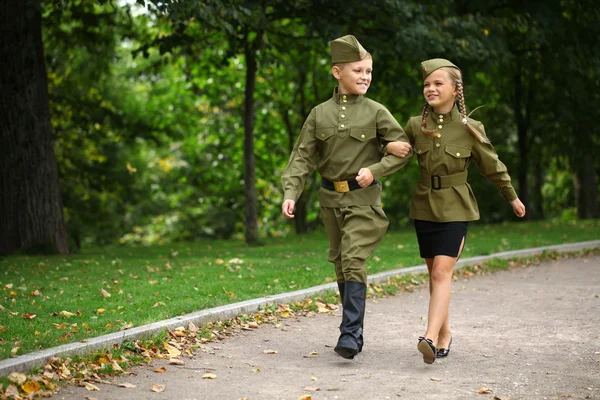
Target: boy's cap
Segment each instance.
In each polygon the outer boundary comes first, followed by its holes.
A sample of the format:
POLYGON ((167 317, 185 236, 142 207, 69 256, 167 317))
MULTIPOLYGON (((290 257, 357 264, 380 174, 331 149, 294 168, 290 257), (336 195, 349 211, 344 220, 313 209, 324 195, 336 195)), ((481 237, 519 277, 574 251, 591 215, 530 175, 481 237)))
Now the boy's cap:
POLYGON ((353 35, 346 35, 330 42, 331 52, 332 64, 354 62, 363 60, 368 54, 368 53, 353 35))
POLYGON ((444 67, 450 67, 455 68, 460 70, 458 67, 448 60, 439 58, 432 59, 425 61, 421 62, 421 70, 423 75, 423 79, 424 79, 433 72, 438 69, 444 67))

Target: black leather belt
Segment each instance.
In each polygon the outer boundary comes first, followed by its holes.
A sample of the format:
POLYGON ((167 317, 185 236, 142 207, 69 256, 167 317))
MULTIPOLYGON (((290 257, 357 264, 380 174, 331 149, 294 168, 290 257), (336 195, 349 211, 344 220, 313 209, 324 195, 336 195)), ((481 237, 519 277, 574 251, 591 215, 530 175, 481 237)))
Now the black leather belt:
POLYGON ((420 183, 425 186, 435 190, 457 186, 467 183, 467 176, 468 172, 466 170, 462 172, 457 174, 443 176, 437 175, 431 175, 421 172, 421 176, 420 183))
MULTIPOLYGON (((322 182, 321 186, 326 189, 342 193, 348 192, 354 190, 360 189, 362 188, 355 179, 350 180, 346 181, 330 181, 326 179, 322 178, 322 182)), ((374 180, 370 186, 378 183, 378 180, 374 180)))

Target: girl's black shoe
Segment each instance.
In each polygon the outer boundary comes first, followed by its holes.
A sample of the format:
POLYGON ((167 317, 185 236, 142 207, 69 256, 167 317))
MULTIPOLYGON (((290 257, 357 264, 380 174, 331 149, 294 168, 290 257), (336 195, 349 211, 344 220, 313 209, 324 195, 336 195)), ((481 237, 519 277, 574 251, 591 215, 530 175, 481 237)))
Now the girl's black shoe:
POLYGON ((423 355, 423 361, 428 364, 433 364, 433 363, 437 357, 438 351, 431 340, 424 337, 419 337, 418 349, 423 355))
POLYGON ((452 344, 452 336, 451 339, 448 345, 448 348, 439 348, 437 351, 437 358, 440 358, 447 357, 449 353, 451 344, 452 344))

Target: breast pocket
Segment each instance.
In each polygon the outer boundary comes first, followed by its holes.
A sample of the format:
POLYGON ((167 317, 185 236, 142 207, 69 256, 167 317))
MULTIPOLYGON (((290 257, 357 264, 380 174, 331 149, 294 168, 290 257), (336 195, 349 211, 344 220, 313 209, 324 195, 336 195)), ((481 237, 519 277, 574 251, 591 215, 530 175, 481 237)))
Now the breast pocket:
POLYGON ((450 145, 450 144, 445 147, 446 158, 448 161, 448 169, 450 174, 460 172, 464 170, 467 166, 467 164, 471 156, 471 147, 464 146, 460 145, 450 145))
POLYGON ((315 135, 316 139, 325 142, 332 137, 335 133, 335 128, 333 127, 329 127, 331 128, 317 128, 315 131, 315 135))
POLYGON ((360 141, 361 142, 365 142, 376 139, 376 129, 377 128, 374 127, 370 128, 352 128, 350 134, 353 138, 360 141))
POLYGON ((427 152, 429 152, 431 148, 431 144, 428 142, 416 142, 414 145, 414 151, 420 159, 425 156, 427 152))

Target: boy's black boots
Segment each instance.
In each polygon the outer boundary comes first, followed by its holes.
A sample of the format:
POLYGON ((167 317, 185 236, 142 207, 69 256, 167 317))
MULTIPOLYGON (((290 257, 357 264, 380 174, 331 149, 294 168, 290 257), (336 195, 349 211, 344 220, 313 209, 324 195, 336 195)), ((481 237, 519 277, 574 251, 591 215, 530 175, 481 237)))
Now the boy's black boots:
POLYGON ((343 312, 342 321, 340 328, 341 333, 336 346, 334 350, 344 358, 351 359, 362 350, 363 342, 362 334, 365 309, 366 293, 366 284, 354 281, 345 281, 340 287, 340 282, 338 282, 342 299, 343 312))

